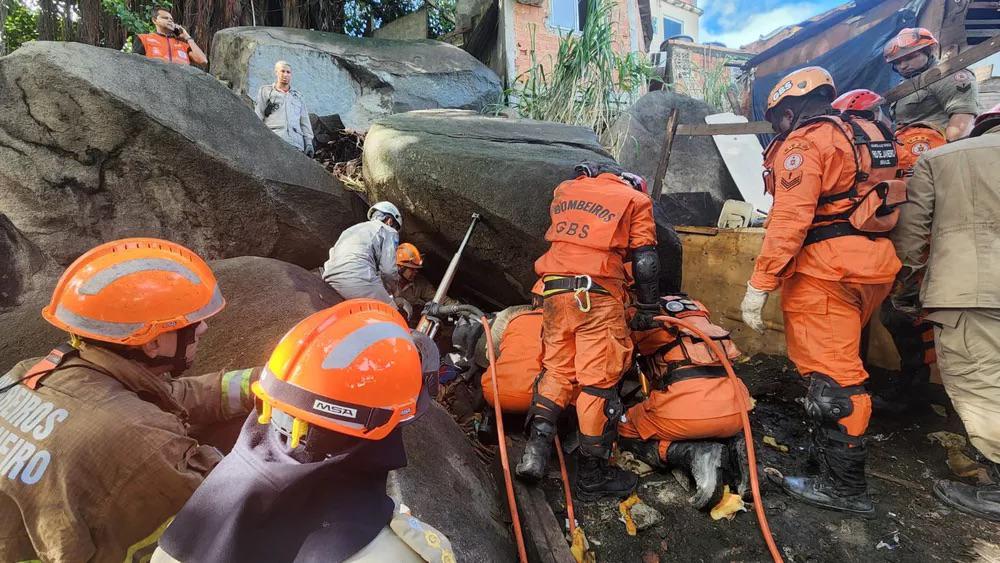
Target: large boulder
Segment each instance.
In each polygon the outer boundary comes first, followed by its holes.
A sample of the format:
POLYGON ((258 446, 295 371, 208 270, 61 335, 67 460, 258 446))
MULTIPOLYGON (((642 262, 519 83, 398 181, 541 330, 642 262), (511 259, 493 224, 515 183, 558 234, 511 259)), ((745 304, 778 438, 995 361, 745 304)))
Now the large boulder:
MULTIPOLYGON (((715 226, 724 201, 728 199, 743 200, 711 136, 675 136, 662 192, 665 216, 672 224, 685 225, 715 226), (709 194, 711 205, 705 205, 706 199, 698 193, 709 194)), ((620 143, 622 147, 619 159, 624 167, 644 176, 652 188, 664 141, 666 122, 672 110, 677 108, 679 123, 704 124, 706 116, 715 112, 704 102, 665 90, 657 90, 644 95, 626 112, 621 115, 605 134, 605 138, 620 143)))
MULTIPOLYGON (((581 161, 614 162, 590 129, 548 122, 483 116, 470 112, 435 110, 398 114, 382 120, 372 127, 366 138, 363 155, 363 171, 370 198, 394 201, 404 212, 404 231, 401 238, 415 243, 427 256, 432 267, 440 267, 449 260, 466 232, 472 212, 481 213, 482 222, 470 242, 455 282, 498 304, 524 303, 536 278, 532 263, 549 247, 543 236, 549 225, 549 205, 555 185, 573 177, 573 167, 581 161)), ((663 270, 667 285, 679 285, 680 242, 666 224, 660 224, 661 261, 676 264, 663 270)))
POLYGON ((227 83, 239 94, 253 98, 261 85, 274 82, 273 66, 277 60, 287 61, 294 70, 293 87, 302 94, 309 112, 319 115, 339 114, 347 128, 366 131, 374 121, 386 115, 420 109, 453 108, 479 110, 498 101, 501 93, 501 83, 495 73, 464 51, 449 44, 431 40, 407 41, 351 37, 333 33, 274 27, 237 27, 223 30, 215 35, 212 46, 211 72, 227 83))
POLYGON ((364 206, 357 195, 347 191, 320 166, 270 132, 244 104, 213 77, 192 67, 170 64, 77 43, 32 42, 0 60, 0 207, 17 229, 61 266, 100 242, 128 236, 155 236, 181 242, 208 259, 257 254, 312 267, 321 263, 342 229, 363 218, 364 206))
POLYGON ((0 265, 4 265, 0 271, 0 314, 22 303, 26 297, 46 286, 47 282, 58 275, 58 267, 39 248, 28 240, 13 224, 6 216, 0 213, 0 265))
POLYGON ((506 511, 502 503, 502 487, 478 458, 469 440, 445 409, 435 402, 415 423, 406 427, 403 433, 408 461, 407 467, 390 473, 388 492, 397 502, 407 505, 416 517, 434 526, 448 537, 460 562, 502 563, 516 560, 516 553, 508 525, 499 520, 506 511))

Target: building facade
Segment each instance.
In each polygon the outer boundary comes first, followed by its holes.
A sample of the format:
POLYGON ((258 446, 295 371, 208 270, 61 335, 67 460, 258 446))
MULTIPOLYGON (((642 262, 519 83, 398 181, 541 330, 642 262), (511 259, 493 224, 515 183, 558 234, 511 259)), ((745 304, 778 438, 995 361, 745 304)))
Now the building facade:
POLYGON ((699 39, 699 23, 703 10, 697 7, 697 0, 649 0, 651 20, 653 35, 650 45, 647 45, 647 51, 653 52, 658 50, 661 43, 675 36, 684 35, 691 37, 696 44, 699 39))

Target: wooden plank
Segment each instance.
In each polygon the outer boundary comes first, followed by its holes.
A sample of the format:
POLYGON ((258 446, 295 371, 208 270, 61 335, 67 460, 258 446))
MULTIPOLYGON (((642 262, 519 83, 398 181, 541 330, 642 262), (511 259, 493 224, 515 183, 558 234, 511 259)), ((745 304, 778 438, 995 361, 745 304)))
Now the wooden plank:
POLYGON ((746 123, 720 124, 678 124, 676 135, 697 136, 732 135, 744 135, 773 134, 774 131, 771 124, 766 121, 753 121, 746 123))
MULTIPOLYGON (((563 531, 545 497, 544 492, 539 486, 530 486, 514 478, 515 493, 529 560, 533 563, 576 563, 563 534, 563 531)), ((510 440, 510 449, 511 459, 519 459, 523 451, 523 442, 510 440)))
POLYGON ((661 194, 665 175, 669 162, 673 141, 677 131, 678 123, 679 109, 673 108, 668 118, 665 127, 665 136, 654 178, 654 182, 650 197, 654 202, 658 201, 661 194))
POLYGON ((992 34, 990 39, 970 48, 955 56, 929 69, 918 76, 905 81, 890 90, 883 95, 887 103, 891 103, 941 80, 962 69, 982 60, 995 53, 1000 52, 1000 34, 992 34))

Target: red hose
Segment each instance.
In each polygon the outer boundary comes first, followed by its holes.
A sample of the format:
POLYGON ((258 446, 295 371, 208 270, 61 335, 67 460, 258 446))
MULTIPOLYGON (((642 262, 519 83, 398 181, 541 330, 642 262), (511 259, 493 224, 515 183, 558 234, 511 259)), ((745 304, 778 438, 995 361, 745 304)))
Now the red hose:
POLYGON ((520 563, 528 563, 524 540, 519 517, 507 452, 500 397, 498 387, 496 369, 496 361, 490 325, 487 319, 484 315, 480 321, 485 330, 486 347, 492 378, 492 384, 494 400, 494 409, 500 448, 499 449, 504 476, 509 508, 512 518, 513 527, 520 563))
POLYGON ((727 373, 728 379, 737 388, 737 392, 743 407, 740 411, 750 470, 751 486, 755 511, 761 532, 774 563, 783 563, 783 558, 775 543, 770 530, 761 498, 756 466, 756 459, 750 423, 748 413, 751 406, 738 388, 739 381, 726 354, 717 343, 696 327, 680 319, 667 316, 658 316, 653 319, 670 325, 679 326, 692 332, 708 345, 712 351, 721 361, 727 373))
POLYGON ((571 534, 575 532, 576 526, 574 510, 568 474, 563 452, 558 434, 556 432, 554 444, 559 462, 563 484, 567 509, 567 514, 569 526, 569 530, 571 534))

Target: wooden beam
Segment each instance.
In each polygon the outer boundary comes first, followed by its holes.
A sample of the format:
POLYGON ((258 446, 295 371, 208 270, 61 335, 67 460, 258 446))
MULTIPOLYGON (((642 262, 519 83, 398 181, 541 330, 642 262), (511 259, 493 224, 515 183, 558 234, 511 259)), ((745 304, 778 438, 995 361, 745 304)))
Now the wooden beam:
POLYGON ((917 76, 901 83, 884 94, 887 103, 892 103, 910 94, 920 90, 949 76, 955 72, 982 60, 995 53, 1000 52, 1000 34, 993 34, 990 39, 964 51, 958 55, 940 63, 917 76))
POLYGON ((679 109, 673 108, 666 122, 664 142, 661 151, 654 179, 654 184, 650 196, 653 202, 657 202, 661 194, 665 175, 669 162, 673 141, 678 129, 678 123, 679 109))
POLYGON ((678 124, 676 135, 695 136, 736 135, 774 134, 774 131, 771 124, 766 121, 754 121, 746 123, 706 124, 678 124))
MULTIPOLYGON (((545 497, 544 491, 538 485, 528 485, 517 479, 513 479, 522 527, 525 534, 526 549, 530 561, 540 563, 576 563, 563 533, 563 528, 557 520, 545 497)), ((510 451, 514 459, 519 459, 523 451, 522 441, 508 441, 511 446, 510 451)))

